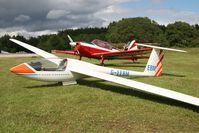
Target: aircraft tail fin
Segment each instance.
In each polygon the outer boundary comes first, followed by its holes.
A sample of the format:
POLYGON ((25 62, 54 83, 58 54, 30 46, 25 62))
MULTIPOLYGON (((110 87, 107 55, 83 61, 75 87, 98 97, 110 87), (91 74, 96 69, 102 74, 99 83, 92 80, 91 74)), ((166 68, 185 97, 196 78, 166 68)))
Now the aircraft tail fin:
POLYGON ((127 48, 129 50, 133 50, 137 49, 137 44, 135 40, 131 41, 127 48))
POLYGON ((164 64, 162 64, 164 56, 163 50, 173 51, 178 52, 185 52, 187 51, 177 49, 169 48, 162 47, 149 45, 137 43, 138 46, 153 48, 153 49, 149 58, 148 62, 144 71, 145 74, 151 76, 161 76, 162 72, 162 65, 164 64))
POLYGON ((144 71, 145 74, 152 76, 161 76, 162 72, 163 63, 164 53, 162 49, 153 49, 150 56, 144 71))

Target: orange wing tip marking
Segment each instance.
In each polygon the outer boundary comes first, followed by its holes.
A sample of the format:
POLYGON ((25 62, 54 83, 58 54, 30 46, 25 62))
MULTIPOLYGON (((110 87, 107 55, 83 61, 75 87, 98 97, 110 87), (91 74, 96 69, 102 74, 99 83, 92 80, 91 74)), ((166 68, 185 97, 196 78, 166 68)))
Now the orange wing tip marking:
POLYGON ((14 67, 10 69, 10 71, 17 74, 24 73, 36 73, 34 71, 29 68, 26 64, 21 64, 19 65, 14 67))

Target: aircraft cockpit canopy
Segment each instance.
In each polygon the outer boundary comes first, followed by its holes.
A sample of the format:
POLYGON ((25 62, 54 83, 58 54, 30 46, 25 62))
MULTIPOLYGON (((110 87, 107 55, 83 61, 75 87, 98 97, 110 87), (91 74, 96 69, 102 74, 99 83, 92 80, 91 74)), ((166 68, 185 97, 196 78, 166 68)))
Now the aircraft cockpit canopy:
POLYGON ((91 43, 100 47, 106 48, 109 49, 113 49, 113 45, 112 47, 111 43, 100 40, 96 39, 91 42, 91 43))
POLYGON ((61 64, 57 65, 54 63, 46 59, 41 59, 43 60, 37 60, 31 61, 27 63, 29 65, 34 69, 37 71, 64 71, 66 67, 67 63, 67 59, 63 59, 60 63, 61 64))

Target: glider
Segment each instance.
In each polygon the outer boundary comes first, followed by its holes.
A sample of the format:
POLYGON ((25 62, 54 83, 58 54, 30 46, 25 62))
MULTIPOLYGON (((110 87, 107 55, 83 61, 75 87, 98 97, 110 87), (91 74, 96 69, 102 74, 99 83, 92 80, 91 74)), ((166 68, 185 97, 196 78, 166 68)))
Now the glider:
MULTIPOLYGON (((199 106, 199 98, 184 94, 167 89, 151 85, 120 77, 116 76, 116 75, 124 74, 124 75, 128 73, 129 72, 124 72, 124 70, 119 70, 119 73, 117 72, 118 71, 114 72, 113 71, 117 70, 113 68, 108 68, 96 65, 82 61, 74 59, 67 58, 65 59, 61 59, 58 57, 54 55, 35 47, 30 45, 14 39, 9 39, 13 42, 43 57, 46 60, 40 61, 32 61, 28 63, 23 63, 10 69, 10 71, 14 73, 22 76, 39 80, 52 81, 62 82, 64 86, 65 85, 76 84, 76 80, 89 76, 112 82, 118 84, 133 88, 144 92, 153 94, 161 96, 179 101, 197 106, 199 106)), ((146 71, 143 72, 143 74, 147 74, 149 75, 153 73, 160 67, 154 67, 154 64, 150 64, 156 62, 155 66, 156 65, 160 64, 153 60, 153 61, 149 59, 149 60, 146 67, 146 71)), ((155 52, 158 51, 155 47, 150 55, 159 55, 160 54, 162 50, 161 49, 159 53, 155 52)), ((141 74, 138 72, 133 74, 137 75, 137 73, 141 74)))

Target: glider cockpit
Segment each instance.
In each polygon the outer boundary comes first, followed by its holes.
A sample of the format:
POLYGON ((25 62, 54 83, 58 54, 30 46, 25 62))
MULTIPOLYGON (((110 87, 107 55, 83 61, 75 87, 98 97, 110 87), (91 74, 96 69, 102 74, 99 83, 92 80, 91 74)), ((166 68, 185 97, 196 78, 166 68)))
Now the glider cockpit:
POLYGON ((27 63, 28 65, 37 71, 64 71, 66 69, 67 63, 67 59, 65 59, 61 60, 60 64, 58 65, 57 65, 54 63, 46 59, 41 59, 43 60, 34 60, 27 63))

